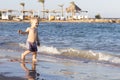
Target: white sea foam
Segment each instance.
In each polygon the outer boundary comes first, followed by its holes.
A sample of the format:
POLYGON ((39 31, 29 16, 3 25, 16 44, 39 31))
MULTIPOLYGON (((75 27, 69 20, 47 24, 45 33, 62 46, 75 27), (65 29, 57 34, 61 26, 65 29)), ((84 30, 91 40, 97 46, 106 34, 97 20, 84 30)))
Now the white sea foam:
POLYGON ((69 49, 64 49, 60 50, 61 53, 65 53, 68 52, 66 53, 75 52, 76 54, 79 53, 79 50, 71 48, 67 48, 69 49))
POLYGON ((104 53, 99 53, 99 60, 102 61, 106 61, 114 63, 120 63, 120 58, 113 55, 103 54, 104 53))
POLYGON ((21 47, 26 48, 26 45, 23 43, 19 43, 20 48, 21 47))
POLYGON ((52 46, 48 47, 49 46, 42 46, 38 47, 38 52, 41 52, 53 54, 60 54, 60 53, 57 48, 56 48, 52 46))
POLYGON ((98 52, 94 52, 90 50, 89 52, 93 54, 91 55, 97 56, 98 54, 98 61, 105 61, 115 63, 120 63, 120 58, 115 56, 115 55, 104 53, 98 52))
POLYGON ((96 56, 97 54, 91 50, 88 51, 93 55, 96 56))

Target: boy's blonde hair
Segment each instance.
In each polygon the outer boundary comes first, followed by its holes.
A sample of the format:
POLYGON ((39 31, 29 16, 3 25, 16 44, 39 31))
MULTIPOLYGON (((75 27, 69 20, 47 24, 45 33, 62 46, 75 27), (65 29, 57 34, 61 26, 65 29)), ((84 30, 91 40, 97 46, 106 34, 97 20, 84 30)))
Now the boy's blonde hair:
POLYGON ((31 17, 33 18, 30 18, 30 22, 31 24, 33 20, 38 20, 39 22, 39 18, 35 17, 31 17))

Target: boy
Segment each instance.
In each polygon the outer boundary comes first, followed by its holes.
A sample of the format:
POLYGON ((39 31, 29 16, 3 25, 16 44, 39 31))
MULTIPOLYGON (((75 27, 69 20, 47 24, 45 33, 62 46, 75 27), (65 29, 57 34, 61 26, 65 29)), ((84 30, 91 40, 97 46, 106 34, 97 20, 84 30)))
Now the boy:
POLYGON ((28 37, 26 42, 27 48, 27 49, 23 54, 22 52, 21 59, 24 63, 26 55, 32 52, 33 53, 32 60, 32 61, 36 62, 37 61, 36 56, 37 58, 37 45, 40 46, 39 40, 37 26, 38 28, 39 20, 36 18, 31 18, 30 23, 31 23, 31 27, 27 28, 25 32, 21 31, 23 30, 18 30, 18 33, 21 34, 28 34, 28 37))

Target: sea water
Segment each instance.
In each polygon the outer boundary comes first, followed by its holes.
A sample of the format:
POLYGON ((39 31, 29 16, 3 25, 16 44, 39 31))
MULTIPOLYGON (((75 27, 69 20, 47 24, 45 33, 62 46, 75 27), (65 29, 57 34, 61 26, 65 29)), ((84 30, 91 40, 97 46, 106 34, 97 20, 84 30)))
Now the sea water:
MULTIPOLYGON (((40 52, 42 52, 52 54, 65 54, 67 55, 72 54, 71 57, 76 55, 77 54, 81 57, 86 58, 85 55, 88 55, 88 58, 100 59, 104 58, 105 59, 113 57, 117 58, 119 60, 120 50, 120 24, 102 23, 51 23, 47 22, 49 23, 40 23, 38 28, 41 47, 37 50, 40 52)), ((8 23, 2 22, 4 23, 0 23, 0 50, 5 50, 18 51, 23 50, 19 47, 25 48, 26 38, 27 40, 27 35, 21 35, 16 32, 20 29, 24 31, 27 30, 25 29, 31 25, 29 23, 17 22, 16 23, 12 22, 10 23, 9 21, 8 23)), ((120 61, 118 62, 119 63, 120 61)))
MULTIPOLYGON (((49 58, 45 58, 49 61, 50 61, 50 57, 55 61, 55 59, 60 58, 58 61, 62 60, 64 58, 65 62, 68 59, 72 61, 75 60, 76 64, 78 62, 76 61, 81 61, 85 63, 87 63, 82 65, 90 64, 90 68, 91 69, 87 68, 85 70, 88 69, 88 71, 85 73, 89 74, 88 77, 89 77, 92 75, 92 78, 90 79, 95 79, 89 70, 96 69, 94 67, 94 65, 92 68, 92 64, 107 65, 105 64, 112 66, 117 66, 117 70, 115 67, 115 71, 114 72, 117 78, 112 78, 118 80, 119 78, 119 76, 117 71, 119 69, 120 65, 120 24, 112 23, 60 23, 52 22, 54 23, 48 22, 40 22, 38 29, 41 46, 39 47, 38 48, 38 56, 42 55, 47 54, 49 58)), ((29 28, 30 24, 29 23, 19 22, 4 22, 0 23, 0 51, 3 51, 1 54, 0 52, 0 57, 5 58, 11 58, 13 57, 17 58, 21 56, 15 53, 20 53, 24 51, 25 49, 25 45, 27 37, 27 35, 21 35, 17 32, 19 29, 25 31, 28 26, 29 28), (5 53, 3 52, 6 51, 8 51, 5 53)), ((104 79, 109 80, 111 79, 112 80, 111 77, 111 75, 113 76, 113 74, 103 76, 102 72, 100 72, 100 66, 98 67, 97 65, 97 70, 102 74, 102 75, 96 74, 97 76, 95 77, 99 77, 103 79, 97 79, 95 80, 100 80, 104 79), (106 76, 109 77, 110 77, 110 78, 106 78, 106 76)), ((72 67, 77 67, 72 69, 75 70, 77 72, 76 68, 80 67, 83 69, 82 67, 84 66, 77 64, 76 65, 72 65, 72 67)), ((79 77, 75 77, 76 76, 82 75, 85 76, 86 77, 84 74, 84 70, 83 73, 75 75, 73 76, 76 78, 80 78, 79 77)), ((112 68, 110 67, 108 70, 109 70, 112 68)), ((105 69, 106 70, 107 70, 106 66, 105 69)), ((106 73, 104 72, 104 74, 108 74, 106 73)), ((85 79, 80 79, 83 80, 85 79)))

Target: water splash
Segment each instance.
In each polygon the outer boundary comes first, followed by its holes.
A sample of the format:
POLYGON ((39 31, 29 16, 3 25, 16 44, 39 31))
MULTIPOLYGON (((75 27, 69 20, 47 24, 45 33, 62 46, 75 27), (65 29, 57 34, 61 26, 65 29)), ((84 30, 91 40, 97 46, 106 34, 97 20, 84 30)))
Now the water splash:
POLYGON ((41 52, 51 54, 60 54, 59 50, 56 48, 52 46, 48 47, 46 46, 40 46, 42 47, 38 47, 38 52, 41 52))

